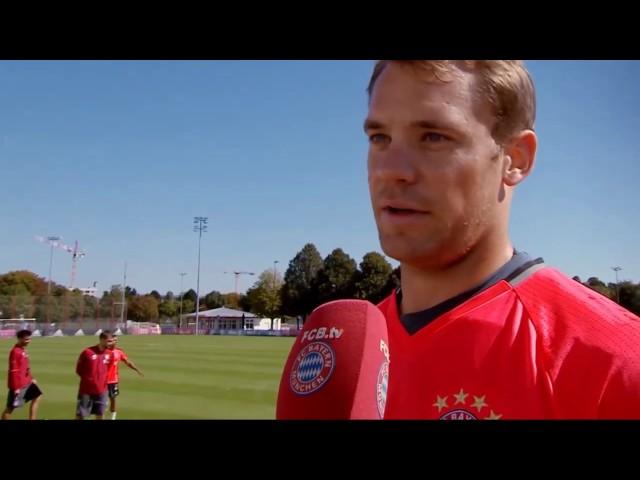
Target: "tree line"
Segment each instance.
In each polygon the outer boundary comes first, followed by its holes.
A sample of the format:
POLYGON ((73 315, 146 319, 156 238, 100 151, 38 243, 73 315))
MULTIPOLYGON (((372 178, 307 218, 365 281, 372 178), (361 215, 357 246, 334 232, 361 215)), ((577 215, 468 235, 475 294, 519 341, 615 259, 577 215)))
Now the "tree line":
MULTIPOLYGON (((284 275, 272 268, 263 271, 245 294, 224 293, 214 290, 200 296, 200 310, 226 307, 240 309, 264 317, 277 317, 304 318, 316 307, 326 302, 339 299, 357 298, 377 303, 400 285, 400 268, 395 269, 378 251, 365 254, 359 264, 339 247, 323 258, 313 243, 307 243, 290 261, 284 275)), ((20 315, 55 322, 80 318, 119 318, 123 316, 127 319, 137 321, 157 321, 161 319, 178 319, 180 314, 194 313, 198 294, 191 288, 181 295, 169 291, 162 295, 156 290, 141 295, 131 286, 125 286, 123 306, 121 285, 114 285, 99 298, 84 295, 78 290, 70 291, 64 286, 52 283, 51 294, 47 294, 48 285, 46 280, 29 271, 14 271, 0 275, 0 318, 15 318, 20 315)), ((615 301, 640 316, 640 285, 629 281, 606 284, 594 276, 583 283, 578 276, 573 279, 615 301)))

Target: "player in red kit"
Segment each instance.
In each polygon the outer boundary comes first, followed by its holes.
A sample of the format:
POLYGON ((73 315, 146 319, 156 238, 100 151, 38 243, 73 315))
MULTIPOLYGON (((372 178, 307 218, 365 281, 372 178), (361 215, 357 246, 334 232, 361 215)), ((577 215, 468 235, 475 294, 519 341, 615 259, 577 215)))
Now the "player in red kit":
POLYGON ((26 402, 30 402, 29 417, 30 420, 35 420, 42 392, 31 375, 29 359, 26 349, 31 341, 31 332, 28 330, 21 330, 16 333, 18 341, 12 349, 9 356, 8 387, 9 389, 6 407, 2 415, 2 420, 8 420, 14 409, 23 406, 26 402))
POLYGON ((118 337, 114 335, 108 348, 112 353, 112 361, 110 364, 107 377, 108 391, 110 402, 111 419, 115 420, 117 415, 116 404, 116 397, 120 394, 119 385, 118 363, 121 361, 127 365, 127 366, 135 371, 142 377, 144 376, 142 373, 128 357, 124 351, 117 346, 118 337))
POLYGON ((390 367, 384 418, 390 419, 640 419, 640 319, 607 298, 574 281, 537 258, 515 250, 508 233, 510 207, 515 187, 529 175, 534 165, 538 141, 534 130, 536 89, 522 61, 491 61, 381 61, 376 64, 369 86, 369 110, 364 129, 369 137, 368 174, 371 201, 383 252, 401 263, 401 287, 379 305, 386 317, 389 334, 390 367))
POLYGON ((94 346, 86 348, 79 356, 76 367, 76 372, 80 377, 76 415, 76 420, 82 420, 93 414, 98 421, 102 419, 107 403, 107 376, 109 367, 112 361, 112 351, 108 348, 113 341, 113 334, 109 331, 103 331, 99 337, 99 343, 94 346))

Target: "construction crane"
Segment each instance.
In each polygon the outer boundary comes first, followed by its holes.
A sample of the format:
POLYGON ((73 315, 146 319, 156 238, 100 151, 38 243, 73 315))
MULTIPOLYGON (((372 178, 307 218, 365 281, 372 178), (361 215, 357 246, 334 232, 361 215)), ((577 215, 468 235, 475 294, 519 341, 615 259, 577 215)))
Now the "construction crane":
POLYGON ((54 247, 59 248, 71 254, 72 256, 72 265, 70 283, 69 288, 72 289, 74 288, 75 280, 77 272, 77 262, 87 254, 79 249, 77 240, 76 240, 73 248, 61 242, 59 237, 46 237, 36 236, 36 239, 41 242, 49 245, 53 248, 54 247))
POLYGON ((240 275, 255 275, 255 273, 253 272, 239 271, 226 271, 223 273, 228 274, 234 274, 235 276, 235 290, 236 296, 238 296, 239 290, 238 285, 239 287, 239 279, 240 275))

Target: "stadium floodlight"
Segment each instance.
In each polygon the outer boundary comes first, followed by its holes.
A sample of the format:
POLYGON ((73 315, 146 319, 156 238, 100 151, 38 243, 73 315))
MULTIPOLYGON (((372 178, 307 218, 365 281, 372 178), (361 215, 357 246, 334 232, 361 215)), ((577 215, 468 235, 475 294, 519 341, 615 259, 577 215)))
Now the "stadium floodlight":
POLYGON ((199 333, 199 291, 200 269, 201 247, 201 243, 202 233, 206 233, 207 229, 207 225, 208 217, 194 217, 194 232, 197 232, 199 234, 198 239, 198 252, 197 275, 196 306, 195 329, 195 334, 198 335, 199 333))
POLYGON ((616 280, 616 295, 618 305, 620 302, 619 289, 618 272, 623 269, 619 266, 611 267, 611 269, 615 272, 616 280))
POLYGON ((188 273, 184 272, 179 273, 180 277, 181 275, 180 300, 180 306, 179 325, 180 329, 182 326, 183 304, 183 297, 184 293, 183 286, 183 282, 184 276, 188 273))

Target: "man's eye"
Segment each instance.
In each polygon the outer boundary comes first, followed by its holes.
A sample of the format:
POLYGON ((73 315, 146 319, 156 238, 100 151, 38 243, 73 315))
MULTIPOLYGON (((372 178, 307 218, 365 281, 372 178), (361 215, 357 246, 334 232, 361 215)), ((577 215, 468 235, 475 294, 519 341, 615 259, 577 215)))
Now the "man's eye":
POLYGON ((390 142, 390 138, 386 135, 382 134, 374 134, 369 136, 369 139, 370 143, 375 144, 381 145, 382 144, 386 144, 390 142))

